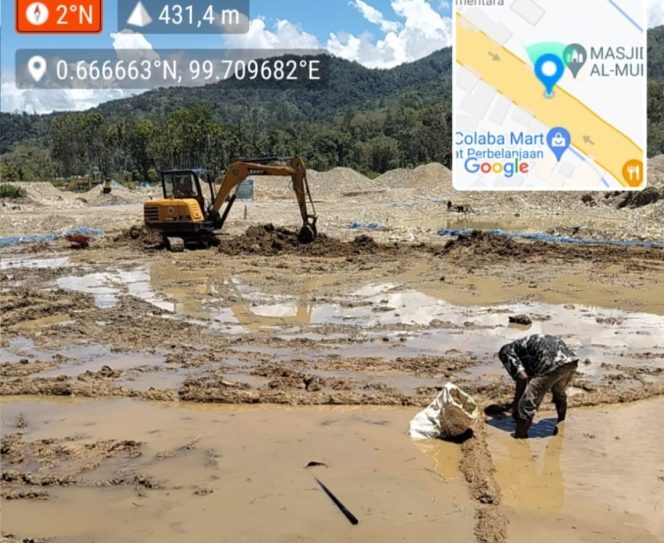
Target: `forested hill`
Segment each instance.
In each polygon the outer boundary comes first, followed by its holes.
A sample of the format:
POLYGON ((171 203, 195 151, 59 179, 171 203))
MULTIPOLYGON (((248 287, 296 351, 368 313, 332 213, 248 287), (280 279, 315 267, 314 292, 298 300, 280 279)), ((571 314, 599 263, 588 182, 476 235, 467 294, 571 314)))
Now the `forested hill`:
POLYGON ((648 74, 650 79, 655 79, 664 80, 664 25, 655 28, 648 31, 648 74))
POLYGON ((334 57, 326 57, 327 71, 327 83, 308 87, 299 84, 275 88, 269 85, 254 84, 250 86, 231 80, 194 88, 173 87, 150 91, 136 97, 108 102, 99 106, 98 110, 110 116, 131 114, 148 115, 167 113, 196 104, 208 105, 219 119, 233 123, 244 115, 248 109, 259 109, 269 113, 275 121, 313 121, 327 119, 349 109, 359 110, 374 109, 387 101, 410 94, 422 102, 450 101, 451 97, 451 49, 447 48, 436 52, 422 59, 387 70, 369 69, 357 63, 334 57))
MULTIPOLYGON (((330 84, 321 87, 251 88, 229 81, 196 88, 165 88, 120 100, 111 101, 83 113, 57 113, 49 115, 0 114, 0 167, 3 178, 46 179, 55 176, 86 175, 95 168, 110 175, 140 179, 154 176, 157 169, 171 167, 205 166, 220 170, 232 159, 243 156, 302 154, 313 168, 324 169, 339 165, 351 167, 368 174, 435 161, 449 165, 451 142, 451 51, 448 47, 420 60, 388 70, 372 70, 342 59, 330 58, 330 84)), ((648 31, 649 113, 649 155, 664 153, 664 30, 663 26, 648 31)))
POLYGON ((434 53, 423 59, 388 70, 368 69, 356 63, 333 57, 328 58, 328 85, 250 88, 232 80, 196 88, 170 88, 154 90, 137 96, 105 103, 83 113, 57 113, 49 115, 1 115, 0 120, 0 147, 5 177, 38 178, 53 176, 85 175, 95 169, 120 177, 123 172, 140 179, 161 168, 203 166, 221 170, 232 159, 249 156, 302 154, 313 168, 322 169, 343 165, 371 174, 402 166, 412 166, 433 161, 449 163, 451 130, 451 52, 449 48, 434 53))

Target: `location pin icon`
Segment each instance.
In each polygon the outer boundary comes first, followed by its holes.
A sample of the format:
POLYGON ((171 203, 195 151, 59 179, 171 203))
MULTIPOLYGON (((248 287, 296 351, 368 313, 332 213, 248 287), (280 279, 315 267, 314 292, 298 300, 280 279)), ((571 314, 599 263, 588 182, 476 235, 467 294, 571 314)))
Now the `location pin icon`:
POLYGON ((44 75, 46 71, 47 65, 46 60, 41 56, 33 56, 28 60, 27 67, 29 72, 31 76, 37 83, 41 80, 44 75))
POLYGON ((571 136, 568 130, 562 127, 555 127, 550 130, 547 135, 547 144, 556 157, 558 162, 560 161, 564 153, 571 146, 571 136))
POLYGON ((571 72, 575 80, 579 72, 587 60, 587 51, 582 45, 574 43, 569 45, 564 49, 563 56, 565 63, 571 72))
POLYGON ((558 55, 547 53, 539 57, 535 63, 534 70, 536 76, 544 86, 546 91, 544 95, 548 98, 552 98, 554 96, 553 89, 564 75, 565 65, 558 55))

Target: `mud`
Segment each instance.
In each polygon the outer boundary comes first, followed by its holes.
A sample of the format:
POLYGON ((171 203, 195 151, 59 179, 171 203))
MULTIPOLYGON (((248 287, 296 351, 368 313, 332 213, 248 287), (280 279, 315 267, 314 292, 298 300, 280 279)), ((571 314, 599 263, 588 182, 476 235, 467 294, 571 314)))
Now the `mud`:
POLYGON ((21 412, 29 423, 22 443, 27 447, 45 439, 70 446, 127 441, 140 442, 140 456, 119 454, 103 460, 97 467, 77 475, 71 485, 42 487, 23 483, 15 487, 18 492, 48 489, 48 500, 32 499, 4 500, 3 531, 22 537, 49 537, 59 540, 129 541, 206 540, 213 532, 220 541, 287 541, 295 539, 314 541, 433 540, 443 531, 454 541, 472 541, 474 509, 456 466, 450 466, 456 475, 444 483, 432 469, 429 457, 420 453, 405 433, 410 411, 390 408, 277 408, 151 404, 129 400, 77 401, 50 402, 30 400, 3 404, 3 417, 13 421, 21 412), (352 527, 315 482, 316 475, 361 521, 352 527), (304 470, 312 459, 325 465, 304 470), (155 484, 151 488, 132 478, 140 477, 155 484), (33 522, 38 511, 40 523, 33 522), (56 421, 67 419, 67 426, 56 421))
POLYGON ((531 541, 533 531, 547 535, 548 540, 568 540, 572 533, 575 541, 600 543, 612 540, 621 541, 659 542, 664 540, 664 522, 658 513, 663 505, 660 478, 664 473, 661 461, 661 431, 655 422, 663 414, 664 402, 661 398, 644 402, 638 402, 623 406, 571 410, 557 435, 552 436, 555 417, 541 417, 531 429, 529 440, 514 440, 511 436, 515 423, 509 418, 488 420, 487 433, 491 455, 496 468, 495 477, 502 490, 501 507, 509 520, 508 539, 516 543, 531 541))
POLYGON ((4 437, 8 451, 3 450, 3 531, 19 540, 24 537, 104 541, 163 541, 176 533, 191 541, 217 530, 221 541, 251 536, 254 540, 308 538, 319 541, 430 540, 444 532, 452 541, 514 542, 529 541, 534 529, 542 540, 574 538, 599 543, 612 536, 647 542, 661 541, 664 526, 656 512, 661 505, 662 466, 659 428, 650 422, 661 417, 662 399, 616 408, 572 410, 559 435, 551 436, 551 418, 539 419, 528 442, 511 439, 512 420, 488 418, 463 444, 440 441, 411 441, 404 432, 413 409, 369 407, 279 408, 153 404, 132 400, 61 400, 12 399, 1 407, 4 428, 23 417, 27 423, 23 432, 4 437), (302 468, 313 460, 320 463, 315 472, 361 521, 353 528, 319 489, 309 471, 302 468), (262 523, 246 523, 247 517, 261 517, 262 523), (153 520, 169 517, 167 527, 153 520), (592 470, 587 469, 589 458, 595 459, 592 470), (633 475, 625 482, 625 471, 633 475), (37 513, 41 523, 32 522, 37 513))
POLYGON ((484 420, 480 419, 474 426, 471 435, 461 443, 462 458, 460 464, 460 469, 469 485, 471 496, 481 504, 477 510, 476 516, 475 537, 479 543, 505 543, 507 539, 507 520, 500 507, 501 497, 500 487, 495 479, 495 468, 492 461, 487 442, 487 436, 484 424, 484 420))
MULTIPOLYGON (((124 230, 112 238, 112 246, 121 246, 126 245, 136 250, 147 249, 165 249, 165 245, 161 233, 156 230, 147 228, 142 225, 135 225, 130 228, 124 230)), ((110 244, 108 240, 99 242, 101 245, 110 244)))
POLYGON ((355 255, 395 255, 403 248, 396 244, 377 244, 372 237, 365 235, 358 235, 353 241, 347 242, 330 237, 320 232, 314 242, 307 244, 303 244, 298 241, 298 232, 270 224, 250 226, 243 235, 228 239, 222 239, 218 249, 221 253, 234 256, 251 254, 255 255, 270 256, 286 254, 294 254, 302 256, 335 257, 349 257, 355 255))
MULTIPOLYGON (((0 394, 6 398, 2 416, 12 464, 3 460, 10 533, 24 537, 92 540, 161 541, 173 536, 200 538, 220 521, 208 511, 225 511, 225 540, 235 540, 249 528, 240 520, 257 516, 282 527, 298 525, 279 534, 283 541, 329 533, 329 540, 435 539, 452 528, 451 541, 512 542, 515 522, 532 534, 538 515, 515 513, 515 504, 504 497, 509 488, 494 453, 494 429, 510 424, 499 409, 487 409, 488 428, 481 424, 464 444, 431 444, 432 453, 401 439, 410 417, 449 379, 471 394, 482 407, 510 404, 514 387, 494 354, 502 344, 532 332, 560 335, 582 359, 570 393, 570 420, 585 418, 583 406, 603 406, 664 396, 664 300, 656 288, 664 268, 663 251, 604 247, 579 247, 513 241, 475 232, 451 241, 423 236, 426 245, 391 240, 380 232, 354 238, 321 235, 313 245, 299 246, 294 229, 245 224, 236 237, 224 237, 219 248, 174 254, 161 250, 145 230, 94 240, 89 249, 72 251, 62 242, 1 250, 3 335, 0 339, 0 394), (292 488, 293 480, 304 486, 307 499, 317 491, 309 473, 302 479, 282 467, 296 456, 298 469, 313 459, 329 465, 315 471, 359 518, 361 531, 350 533, 329 501, 302 504, 292 488), (117 508, 108 509, 100 488, 110 491, 117 508), (46 511, 42 525, 37 532, 31 519, 46 511), (155 516, 172 518, 171 524, 154 525, 155 516), (384 530, 404 518, 396 535, 384 530), (348 456, 348 435, 354 436, 353 455, 348 456), (133 451, 117 444, 140 443, 133 451), (72 502, 81 513, 71 518, 72 502), (98 527, 85 519, 101 519, 98 527)), ((545 436, 552 405, 546 400, 536 422, 537 431, 545 436)), ((266 537, 260 526, 251 526, 248 534, 258 541, 266 537)), ((605 516, 622 534, 624 518, 605 516)), ((586 426, 577 439, 598 433, 586 426)), ((579 520, 566 511, 567 528, 579 520)), ((546 533, 560 535, 549 522, 546 533)))
POLYGON ((480 421, 474 428, 473 434, 461 444, 463 455, 461 463, 461 470, 469 484, 473 498, 483 504, 500 505, 500 491, 494 477, 494 469, 488 449, 483 421, 480 421))
MULTIPOLYGON (((664 322, 657 312, 661 301, 649 289, 661 268, 647 257, 624 265, 633 275, 625 279, 619 264, 602 262, 592 269, 595 279, 590 289, 605 281, 612 298, 600 298, 609 308, 566 303, 562 306, 533 301, 532 295, 566 291, 549 286, 526 292, 523 301, 491 305, 465 305, 467 298, 492 301, 494 286, 487 295, 482 283, 468 284, 468 273, 489 273, 474 257, 455 256, 453 264, 444 262, 445 281, 441 281, 431 257, 416 252, 360 263, 341 258, 292 255, 226 257, 221 268, 215 251, 198 251, 175 256, 162 251, 132 256, 106 249, 92 249, 87 252, 45 254, 42 258, 11 256, 6 267, 12 287, 0 300, 6 330, 0 344, 1 395, 32 394, 93 397, 118 397, 228 403, 426 405, 443 381, 452 380, 486 403, 508 402, 512 387, 494 354, 503 343, 533 332, 560 335, 583 357, 570 405, 591 405, 630 401, 661 395, 664 382, 664 345, 659 332, 664 322), (525 314, 532 320, 529 326, 511 325, 507 316, 525 314), (651 312, 631 312, 610 307, 615 304, 636 306, 651 312), (642 284, 627 285, 637 274, 642 284), (108 259, 119 263, 109 270, 108 259)), ((547 282, 551 267, 532 262, 524 272, 532 281, 547 282)), ((521 281, 505 272, 505 265, 497 262, 490 266, 503 266, 499 281, 521 281)), ((589 273, 581 259, 565 272, 589 273)), ((566 300, 583 299, 576 289, 566 300)))
POLYGON ((508 541, 508 522, 504 514, 499 511, 497 507, 490 506, 479 509, 477 513, 477 524, 474 533, 478 543, 500 543, 508 541))
MULTIPOLYGON (((98 486, 121 485, 130 483, 125 478, 117 477, 104 481, 86 481, 80 477, 84 473, 95 469, 109 459, 118 458, 132 459, 141 455, 141 444, 131 440, 107 440, 88 443, 80 443, 80 436, 69 436, 59 439, 41 439, 27 442, 22 433, 3 435, 3 442, 0 452, 2 456, 3 467, 1 476, 3 496, 8 500, 25 499, 48 500, 51 494, 45 488, 94 485, 98 486)), ((139 478, 129 481, 133 484, 139 484, 139 478)), ((144 486, 149 483, 143 481, 144 486)))
POLYGON ((467 234, 460 235, 453 239, 446 242, 442 250, 443 255, 458 257, 462 256, 467 257, 471 255, 480 262, 489 260, 493 261, 497 258, 505 258, 518 262, 547 259, 558 264, 579 259, 594 262, 616 259, 647 257, 656 261, 664 261, 664 250, 660 249, 636 248, 627 248, 603 245, 602 244, 581 246, 529 241, 519 241, 503 237, 487 232, 479 230, 474 230, 467 234))

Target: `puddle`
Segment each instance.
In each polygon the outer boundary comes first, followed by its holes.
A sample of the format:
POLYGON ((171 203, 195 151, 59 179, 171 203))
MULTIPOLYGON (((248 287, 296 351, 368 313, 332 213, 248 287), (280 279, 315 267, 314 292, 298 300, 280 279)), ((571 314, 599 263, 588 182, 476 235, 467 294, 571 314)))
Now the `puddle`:
POLYGON ((34 342, 30 338, 23 336, 16 336, 10 340, 9 345, 10 348, 20 352, 29 351, 34 348, 34 342))
MULTIPOLYGON (((444 332, 412 334, 404 328, 407 338, 402 349, 430 353, 440 353, 439 345, 467 352, 469 344, 474 352, 484 354, 495 351, 505 341, 531 333, 546 333, 565 336, 573 333, 577 346, 584 346, 579 353, 583 358, 600 354, 610 362, 622 362, 620 355, 624 351, 654 350, 664 356, 664 345, 659 345, 655 339, 664 327, 664 317, 644 312, 632 312, 589 306, 535 302, 529 303, 481 305, 452 303, 445 298, 445 291, 427 293, 395 283, 367 284, 340 295, 335 299, 312 303, 313 294, 266 294, 241 278, 229 276, 218 270, 178 270, 172 267, 146 265, 134 269, 92 273, 78 277, 67 276, 57 279, 58 287, 92 294, 99 307, 113 307, 122 295, 134 296, 184 319, 208 323, 212 326, 233 333, 272 330, 284 337, 315 337, 317 327, 325 326, 355 326, 365 330, 375 327, 390 327, 392 333, 398 333, 400 325, 407 327, 436 325, 436 329, 444 332), (527 327, 508 325, 508 314, 525 313, 535 316, 533 324, 527 327), (483 350, 478 349, 477 342, 469 342, 467 335, 481 329, 483 350), (592 345, 605 345, 611 347, 610 351, 596 348, 592 345)), ((328 331, 320 337, 330 338, 328 331)))
POLYGON ((125 294, 142 299, 162 309, 174 311, 174 304, 156 295, 152 290, 150 284, 150 276, 146 267, 140 267, 133 270, 119 270, 108 272, 100 272, 92 273, 81 276, 67 276, 58 278, 56 282, 57 286, 63 289, 90 294, 92 295, 97 306, 103 308, 109 308, 115 306, 118 302, 118 297, 125 294))
MULTIPOLYGON (((529 334, 544 333, 562 337, 585 363, 578 368, 587 379, 596 382, 623 366, 656 370, 664 367, 664 343, 660 332, 664 327, 664 315, 574 304, 545 303, 540 301, 483 305, 451 298, 448 285, 435 290, 425 286, 420 290, 395 282, 353 285, 333 296, 316 297, 316 286, 300 287, 291 294, 287 287, 280 293, 267 293, 244 277, 228 275, 225 271, 208 268, 191 270, 155 264, 128 269, 61 277, 56 281, 59 287, 91 294, 99 307, 113 307, 122 295, 135 297, 167 311, 163 318, 196 323, 204 327, 202 333, 235 335, 257 333, 293 341, 287 348, 251 344, 233 346, 236 351, 258 351, 273 357, 274 361, 335 355, 349 358, 376 357, 395 361, 400 357, 430 356, 475 357, 479 363, 458 377, 491 380, 505 374, 496 356, 500 346, 529 334), (534 321, 528 326, 510 325, 508 316, 521 313, 529 314, 534 321)), ((420 386, 403 374, 390 383, 405 392, 420 386)), ((116 356, 98 358, 110 366, 122 363, 116 356)), ((155 361, 122 359, 131 367, 155 361)), ((660 379, 652 373, 640 377, 644 382, 660 379)), ((66 374, 73 374, 81 368, 69 367, 66 374)), ((15 348, 5 350, 20 355, 15 348)))
MULTIPOLYGON (((135 459, 117 459, 79 477, 92 483, 124 469, 160 482, 162 489, 144 489, 139 495, 134 487, 49 487, 50 500, 3 500, 3 529, 22 537, 47 537, 65 541, 130 542, 169 541, 175 536, 188 541, 207 540, 212 532, 229 541, 436 541, 442 532, 451 541, 473 541, 474 507, 458 468, 461 452, 457 445, 441 441, 410 441, 405 431, 415 409, 363 407, 286 408, 251 406, 161 404, 127 400, 45 400, 6 398, 2 399, 2 426, 9 430, 22 415, 26 440, 72 437, 74 443, 111 439, 130 439, 142 442, 142 455, 135 459), (319 476, 361 521, 353 528, 318 488, 311 475, 319 476), (301 468, 311 459, 328 464, 311 472, 301 468), (194 494, 204 488, 207 495, 194 494)), ((596 543, 611 541, 661 542, 664 538, 663 493, 664 466, 660 426, 654 423, 664 417, 664 399, 616 407, 571 410, 561 434, 552 438, 553 421, 539 417, 530 440, 517 442, 510 435, 512 422, 490 422, 487 428, 489 444, 502 494, 501 510, 509 517, 509 543, 529 543, 534 532, 543 541, 580 541, 596 543)))
POLYGON ((65 541, 125 542, 206 541, 213 535, 220 541, 315 541, 319 542, 412 541, 436 541, 442 532, 449 541, 473 541, 474 511, 463 478, 456 475, 445 481, 432 470, 430 458, 420 453, 405 432, 412 410, 393 408, 287 408, 209 405, 193 406, 154 404, 130 400, 49 402, 29 400, 3 402, 2 417, 5 427, 13 425, 20 414, 26 420, 25 440, 82 436, 73 443, 110 439, 131 439, 143 442, 140 458, 119 459, 85 474, 84 479, 90 481, 113 476, 114 469, 127 469, 159 481, 164 489, 144 489, 139 496, 132 486, 121 488, 49 487, 50 500, 3 500, 3 530, 24 537, 47 537, 65 541), (353 527, 319 488, 313 476, 319 477, 361 522, 353 527), (325 463, 328 467, 302 469, 311 459, 325 463), (207 495, 194 495, 198 489, 206 489, 207 495), (191 449, 181 449, 185 444, 195 442, 191 449))
POLYGON ((496 469, 496 478, 502 490, 503 503, 510 518, 509 541, 516 543, 532 541, 533 529, 540 536, 544 533, 550 534, 550 540, 566 541, 572 532, 576 541, 604 543, 610 541, 660 542, 664 540, 664 457, 661 425, 656 422, 664 418, 664 400, 658 399, 626 406, 597 409, 571 409, 561 435, 550 437, 555 420, 539 418, 531 431, 536 437, 526 441, 514 440, 508 433, 514 429, 510 418, 489 428, 489 445, 496 469))
POLYGON ((157 366, 152 368, 147 368, 143 371, 132 370, 130 367, 128 372, 120 378, 116 380, 117 384, 129 389, 141 391, 146 391, 151 388, 177 390, 183 385, 186 379, 195 374, 195 372, 181 369, 175 370, 157 366))
POLYGON ((165 357, 161 355, 153 355, 145 353, 127 352, 113 352, 109 347, 97 344, 81 345, 74 345, 55 350, 37 350, 32 341, 21 336, 16 336, 10 343, 9 349, 0 349, 0 359, 9 362, 15 362, 27 356, 33 357, 40 361, 50 362, 56 354, 65 357, 57 368, 36 374, 37 377, 54 377, 62 375, 73 377, 77 376, 87 370, 94 371, 99 371, 104 364, 115 370, 126 370, 143 366, 163 364, 165 357))
POLYGON ((55 257, 39 258, 15 255, 8 255, 0 259, 0 270, 27 268, 40 269, 52 269, 65 267, 69 266, 69 257, 55 257))

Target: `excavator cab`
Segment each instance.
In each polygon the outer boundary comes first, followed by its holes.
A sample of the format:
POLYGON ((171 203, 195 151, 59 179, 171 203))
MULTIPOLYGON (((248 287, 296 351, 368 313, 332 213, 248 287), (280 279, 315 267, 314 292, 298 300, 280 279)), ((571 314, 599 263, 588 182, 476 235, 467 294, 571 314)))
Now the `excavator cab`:
POLYGON ((162 184, 163 194, 165 199, 195 199, 199 205, 200 210, 205 218, 208 214, 208 209, 214 198, 214 181, 212 175, 205 169, 195 169, 191 170, 171 170, 162 172, 162 184))

